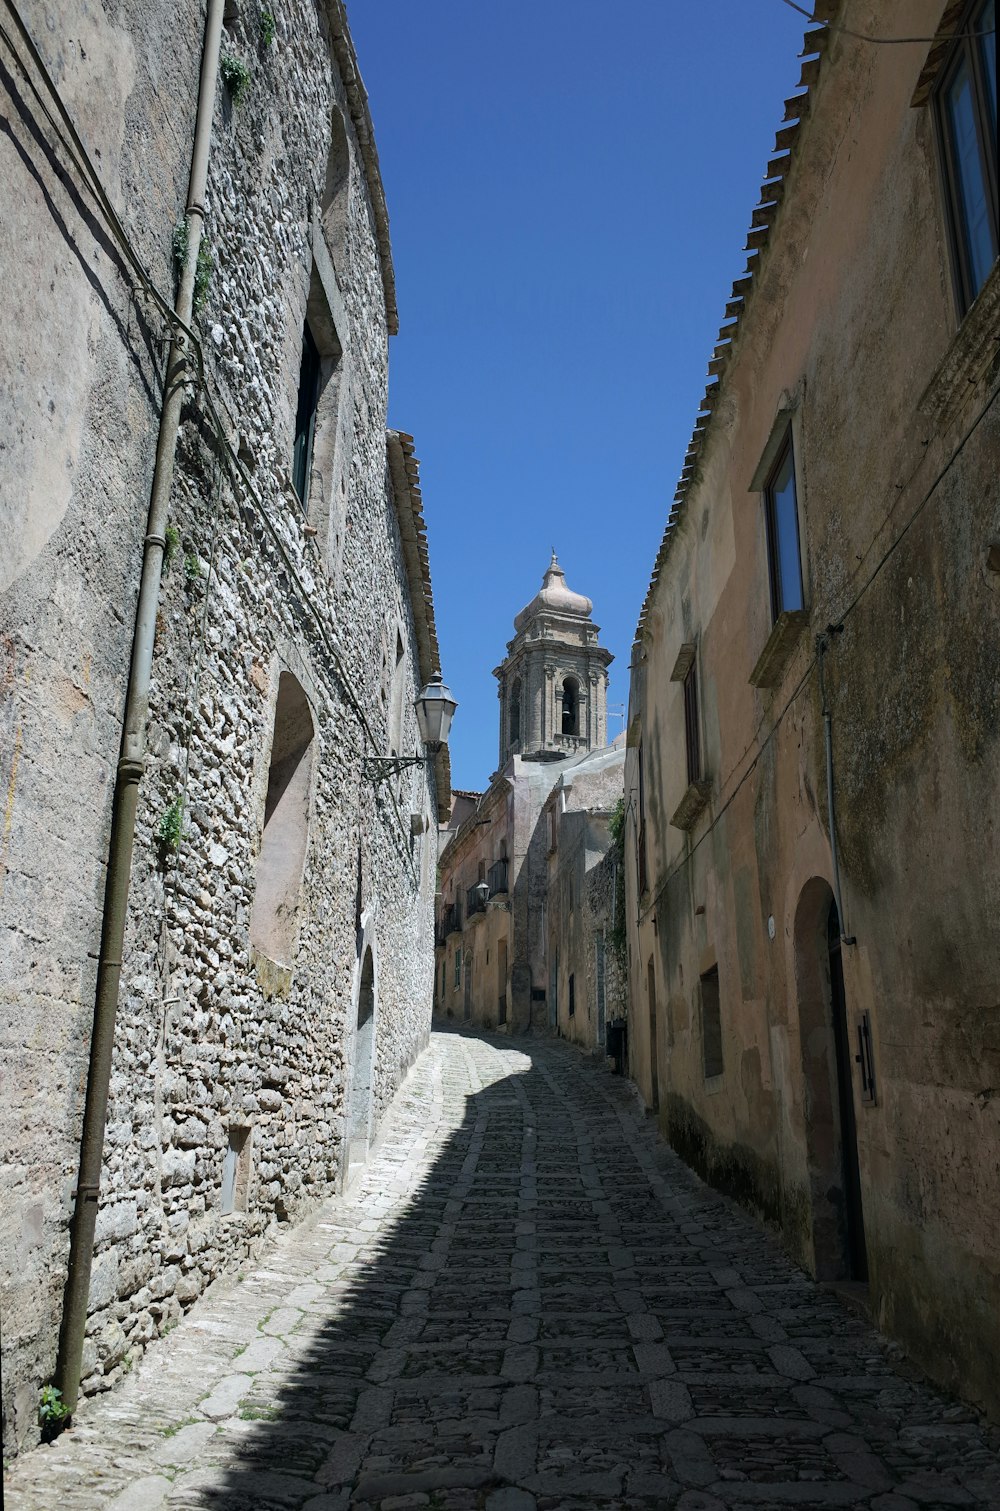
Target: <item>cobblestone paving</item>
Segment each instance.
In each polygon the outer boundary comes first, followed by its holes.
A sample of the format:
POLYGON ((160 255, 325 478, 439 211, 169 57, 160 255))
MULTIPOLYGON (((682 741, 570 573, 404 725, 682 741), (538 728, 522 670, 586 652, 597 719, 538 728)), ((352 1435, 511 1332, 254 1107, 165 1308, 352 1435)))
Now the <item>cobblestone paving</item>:
POLYGON ((999 1439, 969 1412, 922 1385, 864 1323, 805 1277, 751 1221, 699 1183, 657 1140, 629 1088, 563 1045, 437 1033, 393 1109, 383 1142, 347 1198, 326 1206, 316 1221, 277 1242, 255 1271, 215 1289, 115 1394, 87 1406, 70 1434, 16 1462, 7 1490, 10 1511, 289 1510, 573 1511, 595 1507, 724 1511, 728 1508, 863 1507, 884 1511, 961 1506, 1000 1507, 999 1439))

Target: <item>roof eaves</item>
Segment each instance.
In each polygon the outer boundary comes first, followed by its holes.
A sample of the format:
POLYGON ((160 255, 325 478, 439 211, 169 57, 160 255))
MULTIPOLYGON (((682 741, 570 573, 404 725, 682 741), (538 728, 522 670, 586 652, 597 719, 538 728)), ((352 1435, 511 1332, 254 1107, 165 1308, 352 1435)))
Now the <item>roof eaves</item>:
MULTIPOLYGON (((413 436, 389 429, 386 434, 387 458, 393 501, 399 529, 416 634, 419 663, 419 680, 422 685, 440 671, 440 652, 435 620, 426 526, 423 510, 418 461, 414 454, 413 436)), ((450 779, 450 759, 445 745, 435 758, 439 822, 445 822, 450 814, 451 802, 450 779)))
POLYGON ((743 317, 752 299, 759 264, 781 212, 784 195, 784 180, 794 160, 801 138, 801 133, 812 107, 812 93, 819 79, 831 34, 829 23, 837 13, 842 0, 816 0, 813 19, 821 23, 805 32, 798 92, 784 102, 784 119, 776 134, 775 155, 769 160, 744 250, 749 253, 745 271, 734 282, 725 310, 725 321, 708 366, 709 383, 701 401, 672 506, 668 516, 636 628, 636 640, 644 636, 653 598, 674 540, 685 513, 688 494, 699 480, 701 460, 727 367, 736 346, 743 317))
POLYGON ((326 0, 334 57, 344 86, 352 121, 359 144, 364 172, 373 211, 383 287, 387 328, 390 335, 398 334, 399 324, 387 207, 367 94, 360 72, 343 0, 326 0))

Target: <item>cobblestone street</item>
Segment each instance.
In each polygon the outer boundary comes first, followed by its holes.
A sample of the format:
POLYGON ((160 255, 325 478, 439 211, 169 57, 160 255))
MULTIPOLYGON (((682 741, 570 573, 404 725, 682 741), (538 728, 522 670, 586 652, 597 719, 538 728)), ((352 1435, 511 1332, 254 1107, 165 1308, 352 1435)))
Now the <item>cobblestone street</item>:
POLYGON ((6 1502, 13 1511, 213 1507, 231 1511, 438 1508, 442 1511, 573 1511, 577 1508, 871 1507, 873 1511, 907 1511, 910 1507, 1000 1506, 998 1443, 970 1411, 935 1394, 856 1316, 805 1277, 749 1219, 703 1186, 659 1143, 628 1086, 561 1044, 436 1033, 396 1104, 379 1148, 345 1199, 327 1205, 315 1221, 275 1242, 256 1269, 216 1287, 114 1394, 86 1407, 71 1433, 15 1463, 6 1502))

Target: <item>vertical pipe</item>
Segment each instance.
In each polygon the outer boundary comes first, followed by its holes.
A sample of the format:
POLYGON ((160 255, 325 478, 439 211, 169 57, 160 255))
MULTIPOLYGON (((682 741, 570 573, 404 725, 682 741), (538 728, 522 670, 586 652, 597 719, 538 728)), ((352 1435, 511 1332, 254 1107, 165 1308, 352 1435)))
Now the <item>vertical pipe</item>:
MULTIPOLYGON (((852 945, 856 943, 855 936, 846 934, 841 891, 835 812, 833 753, 832 740, 832 717, 827 701, 824 671, 824 658, 829 643, 826 635, 818 635, 816 641, 816 646, 824 727, 828 812, 834 894, 837 907, 841 941, 845 944, 852 945)), ((829 633, 839 632, 842 627, 830 625, 829 633)))
MULTIPOLYGON (((121 747, 116 776, 102 930, 78 1179, 70 1231, 70 1249, 55 1380, 65 1406, 72 1412, 78 1399, 95 1233, 139 785, 144 770, 146 723, 158 597, 187 361, 184 338, 178 334, 170 344, 143 555, 121 747)), ((186 326, 191 323, 198 253, 204 228, 204 204, 221 38, 224 0, 208 0, 199 94, 187 201, 188 245, 175 306, 176 315, 186 326)))

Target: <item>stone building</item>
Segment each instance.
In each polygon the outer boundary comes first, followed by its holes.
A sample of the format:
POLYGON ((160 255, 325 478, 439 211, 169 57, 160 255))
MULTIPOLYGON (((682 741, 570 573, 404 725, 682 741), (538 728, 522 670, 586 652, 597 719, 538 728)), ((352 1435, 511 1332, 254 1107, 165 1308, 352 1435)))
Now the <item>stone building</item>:
POLYGON ((447 752, 393 772, 372 757, 420 755, 413 700, 439 665, 418 470, 410 437, 386 430, 388 340, 397 323, 387 216, 367 102, 341 0, 293 0, 272 12, 250 0, 197 3, 130 8, 29 3, 5 21, 2 261, 19 286, 0 333, 0 433, 4 450, 2 648, 3 893, 0 1243, 6 1451, 35 1430, 39 1386, 52 1377, 61 1325, 60 1384, 71 1401, 76 1391, 67 1271, 70 1216, 76 1211, 70 1277, 89 1299, 81 1359, 85 1390, 106 1389, 219 1272, 258 1251, 268 1232, 339 1188, 429 1034, 437 823, 450 811, 447 752), (99 1167, 100 1193, 80 1154, 85 1103, 99 1167), (100 1059, 108 1054, 106 1135, 102 1143, 100 1059), (96 1226, 91 1270, 86 1221, 96 1226))
POLYGON ((613 842, 610 821, 623 792, 625 741, 621 734, 612 745, 566 763, 544 804, 537 827, 548 843, 545 918, 547 940, 549 1024, 561 1035, 589 1050, 605 1053, 607 1022, 627 1015, 626 973, 623 969, 617 924, 624 880, 618 847, 613 842))
POLYGON ((780 1228, 792 1252, 818 1276, 866 1286, 873 1314, 934 1376, 997 1413, 1000 1339, 1000 1060, 997 808, 1000 731, 1000 452, 994 4, 913 0, 904 18, 861 0, 825 6, 830 22, 807 32, 799 91, 789 99, 748 237, 749 265, 735 285, 637 631, 629 711, 626 786, 631 1068, 673 1145, 703 1174, 780 1228), (902 30, 936 41, 884 47, 864 38, 902 30))
MULTIPOLYGON (((546 806, 557 787, 561 814, 571 794, 583 795, 571 805, 584 814, 588 801, 610 810, 622 790, 622 757, 605 749, 608 651, 600 645, 590 599, 569 589, 554 553, 540 590, 514 620, 515 634, 496 673, 500 703, 500 766, 483 795, 466 794, 475 804, 449 833, 440 860, 435 996, 437 1009, 449 1017, 516 1031, 557 1026, 559 932, 550 930, 548 919, 551 842, 561 820, 551 819, 546 806)), ((591 813, 590 843, 584 842, 578 861, 581 879, 607 848, 598 813, 591 813)), ((596 920, 583 947, 575 932, 573 948, 582 948, 579 966, 564 948, 561 968, 584 983, 596 920)))

